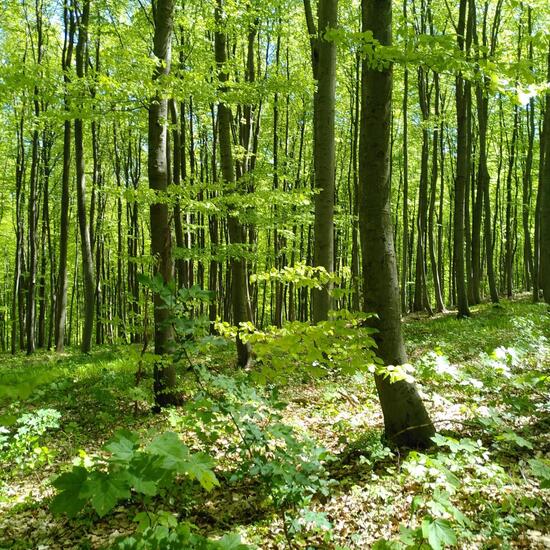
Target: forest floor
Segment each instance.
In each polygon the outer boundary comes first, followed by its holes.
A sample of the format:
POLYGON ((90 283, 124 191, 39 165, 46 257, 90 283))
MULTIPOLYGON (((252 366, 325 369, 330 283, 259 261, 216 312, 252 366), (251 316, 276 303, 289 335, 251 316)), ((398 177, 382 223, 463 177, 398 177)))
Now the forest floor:
MULTIPOLYGON (((0 387, 28 377, 38 382, 29 385, 27 397, 0 407, 0 415, 18 417, 17 422, 0 430, 0 549, 32 549, 114 548, 116 539, 136 531, 135 514, 163 510, 195 525, 198 532, 215 538, 227 532, 240 533, 244 542, 262 548, 370 548, 380 539, 396 541, 376 548, 550 548, 550 317, 547 306, 519 300, 494 307, 486 304, 473 308, 473 318, 458 321, 451 313, 432 317, 407 318, 403 325, 414 376, 438 430, 433 450, 401 453, 388 448, 381 439, 383 423, 371 374, 363 372, 295 382, 280 389, 280 397, 288 403, 277 422, 292 426, 297 434, 328 450, 322 460, 325 477, 317 494, 303 498, 299 507, 290 505, 284 515, 277 511, 275 492, 263 489, 261 475, 236 475, 234 463, 226 457, 225 440, 219 437, 207 452, 215 457, 219 485, 209 492, 184 481, 146 502, 133 498, 122 501, 101 519, 89 506, 72 518, 53 515, 48 507, 55 492, 51 481, 77 463, 85 466, 106 455, 103 446, 119 428, 137 432, 144 442, 167 430, 178 432, 191 449, 205 450, 184 407, 151 414, 147 380, 135 389, 135 372, 141 356, 137 346, 100 347, 87 356, 72 350, 61 356, 40 352, 33 357, 0 355, 0 387)), ((230 351, 222 351, 204 360, 215 371, 223 372, 230 392, 230 351)), ((303 458, 303 468, 320 465, 312 458, 303 458)), ((209 415, 201 417, 207 429, 209 415)))

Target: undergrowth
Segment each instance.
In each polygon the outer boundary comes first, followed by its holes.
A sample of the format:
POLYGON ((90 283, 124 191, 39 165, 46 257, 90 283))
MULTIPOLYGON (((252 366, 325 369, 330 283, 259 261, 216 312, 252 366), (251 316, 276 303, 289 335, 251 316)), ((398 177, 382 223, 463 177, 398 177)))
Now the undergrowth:
POLYGON ((307 344, 320 336, 306 327, 249 334, 258 352, 257 367, 236 373, 230 349, 222 338, 185 346, 176 359, 184 405, 152 415, 151 371, 154 358, 136 346, 104 347, 87 356, 71 350, 63 356, 43 352, 32 358, 0 356, 0 513, 0 548, 209 548, 216 549, 277 548, 543 548, 549 541, 550 478, 549 439, 550 318, 546 306, 517 301, 474 309, 472 318, 458 321, 453 315, 408 320, 403 324, 412 366, 400 375, 414 378, 430 410, 438 431, 432 450, 400 452, 385 441, 371 371, 379 368, 373 360, 369 333, 361 334, 365 347, 354 335, 361 329, 352 317, 334 319, 318 348, 307 344))

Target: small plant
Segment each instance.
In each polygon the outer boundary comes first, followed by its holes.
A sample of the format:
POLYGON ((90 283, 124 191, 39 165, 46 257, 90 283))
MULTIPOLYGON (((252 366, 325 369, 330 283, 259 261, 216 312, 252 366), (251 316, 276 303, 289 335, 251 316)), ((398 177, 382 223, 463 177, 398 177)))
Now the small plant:
POLYGON ((151 525, 140 529, 135 535, 118 539, 112 548, 116 550, 220 550, 251 550, 251 546, 242 543, 240 536, 236 534, 227 534, 217 540, 213 540, 196 533, 193 525, 187 522, 179 523, 173 515, 165 512, 160 512, 151 516, 151 525))
POLYGON ((53 453, 48 447, 40 444, 40 439, 47 431, 59 428, 59 421, 61 417, 61 413, 54 409, 38 409, 35 411, 27 413, 16 419, 13 431, 3 426, 0 431, 0 461, 15 464, 20 470, 32 470, 52 460, 53 453))
POLYGON ((126 430, 119 430, 103 448, 111 455, 105 460, 98 459, 90 470, 82 466, 75 466, 72 470, 61 475, 52 483, 58 491, 51 504, 51 508, 54 513, 63 514, 73 517, 89 503, 101 518, 113 509, 120 500, 127 500, 134 494, 139 495, 143 501, 167 490, 177 476, 183 476, 189 479, 198 481, 204 489, 210 490, 219 483, 212 469, 214 461, 203 453, 192 454, 176 433, 172 432, 163 433, 146 446, 142 448, 137 434, 126 430))

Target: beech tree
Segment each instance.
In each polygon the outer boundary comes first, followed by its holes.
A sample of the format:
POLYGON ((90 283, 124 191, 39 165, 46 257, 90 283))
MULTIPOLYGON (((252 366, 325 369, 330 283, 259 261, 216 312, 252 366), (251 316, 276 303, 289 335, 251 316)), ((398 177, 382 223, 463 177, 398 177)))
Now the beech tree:
MULTIPOLYGON (((334 213, 335 173, 335 153, 334 130, 336 70, 336 45, 329 31, 336 29, 337 22, 338 0, 320 0, 318 6, 318 21, 316 27, 309 0, 304 0, 306 20, 311 43, 313 76, 317 84, 314 99, 313 125, 314 129, 313 141, 314 149, 313 156, 315 191, 316 189, 315 201, 314 244, 313 261, 315 266, 322 267, 329 273, 334 272, 334 230, 333 223, 334 213)), ((330 308, 330 285, 326 284, 320 289, 315 290, 313 296, 313 321, 318 322, 327 319, 330 308)))
MULTIPOLYGON (((361 119, 359 149, 359 215, 363 266, 364 311, 377 313, 378 318, 372 322, 376 330, 377 353, 386 365, 400 365, 407 362, 401 329, 400 296, 391 217, 390 148, 392 85, 392 65, 381 56, 381 48, 392 44, 392 6, 390 0, 362 0, 362 29, 364 33, 370 32, 380 46, 375 46, 372 55, 367 55, 362 64, 361 97, 361 119)), ((397 444, 418 447, 429 445, 435 430, 422 401, 414 385, 404 380, 393 382, 383 375, 376 375, 376 385, 384 416, 385 431, 387 438, 397 444)))
MULTIPOLYGON (((539 190, 540 196, 540 208, 539 212, 540 222, 540 287, 542 290, 545 301, 550 305, 550 136, 550 92, 547 92, 544 119, 544 136, 543 140, 544 146, 541 150, 541 154, 544 158, 542 165, 542 169, 541 186, 539 190)), ((548 79, 550 82, 550 49, 549 47, 548 58, 548 79)))

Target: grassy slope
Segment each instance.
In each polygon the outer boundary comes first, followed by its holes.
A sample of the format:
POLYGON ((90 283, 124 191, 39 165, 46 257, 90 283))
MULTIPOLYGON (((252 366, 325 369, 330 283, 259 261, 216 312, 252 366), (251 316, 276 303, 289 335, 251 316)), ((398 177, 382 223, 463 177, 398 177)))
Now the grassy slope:
MULTIPOLYGON (((284 420, 315 438, 335 453, 337 460, 328 467, 335 482, 330 497, 313 501, 312 509, 326 514, 333 527, 332 535, 310 532, 296 546, 366 548, 380 537, 395 537, 401 524, 414 527, 429 511, 434 490, 450 490, 452 502, 466 515, 467 524, 461 528, 460 548, 544 547, 548 522, 549 490, 540 490, 527 461, 536 456, 548 456, 550 348, 550 319, 546 306, 505 302, 503 307, 479 306, 472 319, 460 321, 449 315, 431 319, 408 319, 404 326, 411 360, 439 432, 457 439, 470 438, 477 446, 475 451, 452 450, 444 446, 427 455, 398 456, 379 443, 382 423, 370 377, 361 375, 294 386, 288 393, 289 403, 284 420), (451 488, 429 462, 437 453, 449 459, 461 484, 451 488), (411 500, 421 494, 429 504, 420 504, 417 512, 411 515, 411 500)), ((139 351, 123 347, 103 348, 86 357, 74 352, 61 357, 44 353, 33 358, 0 356, 0 383, 5 383, 22 373, 47 374, 51 381, 35 389, 28 401, 0 410, 0 414, 18 414, 37 408, 55 408, 62 414, 60 430, 52 430, 39 440, 53 455, 47 466, 21 472, 12 464, 2 464, 0 479, 0 548, 102 548, 118 535, 133 531, 132 518, 139 509, 137 503, 127 503, 100 521, 91 511, 72 521, 51 517, 47 504, 52 492, 49 480, 68 467, 77 454, 97 455, 104 443, 119 426, 139 431, 146 439, 170 427, 171 414, 149 415, 146 394, 131 395, 139 351), (132 397, 138 397, 137 411, 132 397)), ((263 548, 284 547, 281 523, 267 504, 255 501, 255 483, 239 485, 159 504, 159 508, 175 512, 183 519, 189 518, 205 531, 241 530, 249 540, 263 548)), ((224 364, 228 357, 219 356, 212 361, 224 364)))

